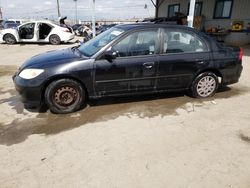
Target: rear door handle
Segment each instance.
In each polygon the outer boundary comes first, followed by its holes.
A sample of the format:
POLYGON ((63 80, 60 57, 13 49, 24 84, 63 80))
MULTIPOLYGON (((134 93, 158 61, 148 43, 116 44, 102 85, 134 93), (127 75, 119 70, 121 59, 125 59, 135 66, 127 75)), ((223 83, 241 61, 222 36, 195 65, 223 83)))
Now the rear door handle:
POLYGON ((144 63, 143 66, 148 69, 150 69, 154 66, 154 62, 146 62, 148 63, 144 63))

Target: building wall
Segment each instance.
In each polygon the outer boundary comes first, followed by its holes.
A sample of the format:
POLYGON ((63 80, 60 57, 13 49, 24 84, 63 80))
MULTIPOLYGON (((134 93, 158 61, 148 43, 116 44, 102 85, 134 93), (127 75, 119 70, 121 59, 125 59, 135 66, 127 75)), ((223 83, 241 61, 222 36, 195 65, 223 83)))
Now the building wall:
MULTIPOLYGON (((230 29, 233 21, 244 21, 244 27, 246 27, 248 22, 249 24, 250 22, 250 0, 234 0, 232 11, 231 19, 213 19, 213 17, 215 5, 216 0, 197 0, 197 2, 203 2, 202 13, 205 17, 205 28, 211 27, 215 27, 219 26, 222 28, 230 29)), ((187 14, 189 0, 165 0, 162 4, 159 9, 159 17, 167 17, 168 13, 168 5, 175 4, 180 4, 180 12, 187 14)))

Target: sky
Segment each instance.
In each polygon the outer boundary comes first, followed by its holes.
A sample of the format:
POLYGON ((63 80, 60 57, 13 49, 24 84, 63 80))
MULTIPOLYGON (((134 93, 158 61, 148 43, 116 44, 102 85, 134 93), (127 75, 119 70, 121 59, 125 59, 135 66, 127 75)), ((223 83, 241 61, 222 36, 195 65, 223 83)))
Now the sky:
MULTIPOLYGON (((100 20, 107 20, 118 19, 122 20, 126 19, 137 18, 153 17, 155 13, 155 10, 151 0, 96 0, 96 18, 100 20), (145 9, 145 4, 148 6, 145 9)), ((0 5, 2 8, 3 18, 7 19, 12 18, 22 18, 42 19, 40 18, 56 19, 58 18, 57 13, 57 0, 47 0, 43 1, 31 0, 0 0, 0 5)), ((85 20, 91 20, 92 12, 92 0, 77 0, 78 19, 85 20)), ((60 6, 61 15, 66 16, 71 19, 75 19, 75 4, 74 0, 59 0, 60 6)))

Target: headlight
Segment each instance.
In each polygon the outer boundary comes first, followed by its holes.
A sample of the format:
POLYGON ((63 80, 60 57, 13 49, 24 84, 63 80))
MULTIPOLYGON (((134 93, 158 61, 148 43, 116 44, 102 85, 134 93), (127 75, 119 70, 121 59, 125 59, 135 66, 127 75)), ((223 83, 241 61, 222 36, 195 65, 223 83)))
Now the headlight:
POLYGON ((38 76, 44 72, 44 70, 42 69, 25 69, 18 75, 22 78, 27 79, 32 79, 38 76))

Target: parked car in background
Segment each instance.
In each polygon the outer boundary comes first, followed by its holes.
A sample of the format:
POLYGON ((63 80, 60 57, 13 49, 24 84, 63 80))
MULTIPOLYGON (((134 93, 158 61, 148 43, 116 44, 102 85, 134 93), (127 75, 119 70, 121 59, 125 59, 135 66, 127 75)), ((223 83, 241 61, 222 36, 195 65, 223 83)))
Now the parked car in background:
POLYGON ((70 27, 72 28, 74 32, 80 27, 83 25, 81 24, 76 24, 70 27))
POLYGON ((23 20, 17 19, 8 19, 8 21, 10 21, 14 22, 19 25, 23 24, 24 23, 23 20))
POLYGON ((84 36, 84 33, 86 29, 90 30, 91 31, 93 30, 89 29, 91 28, 85 25, 82 25, 80 26, 76 29, 74 30, 75 34, 75 35, 80 36, 84 36))
POLYGON ((0 30, 4 28, 4 20, 0 20, 0 30))
POLYGON ((91 27, 87 25, 83 25, 79 27, 75 32, 77 36, 82 36, 83 38, 83 42, 86 42, 93 38, 93 32, 91 28, 89 28, 91 27))
POLYGON ((193 97, 201 98, 205 98, 213 96, 220 85, 228 85, 238 82, 242 71, 242 61, 243 51, 238 47, 226 47, 222 46, 208 36, 194 29, 182 26, 176 25, 145 23, 138 24, 118 25, 104 32, 81 46, 50 52, 36 56, 26 61, 20 68, 13 78, 17 91, 19 92, 26 107, 38 107, 45 103, 53 113, 68 113, 76 111, 81 108, 88 98, 98 98, 108 96, 117 96, 164 92, 186 90, 190 92, 193 97))
POLYGON ((73 30, 71 30, 71 28, 60 27, 60 26, 50 21, 32 21, 34 22, 29 22, 21 25, 14 29, 13 28, 5 29, 1 30, 0 35, 0 42, 5 42, 8 44, 14 44, 20 42, 48 42, 55 45, 60 43, 63 42, 67 42, 73 39, 74 35, 73 30))
POLYGON ((21 24, 21 21, 20 20, 16 20, 10 19, 8 20, 0 20, 0 29, 13 28, 15 28, 21 24))
POLYGON ((3 27, 3 29, 7 29, 12 28, 14 29, 18 27, 18 24, 16 23, 5 23, 3 27))

